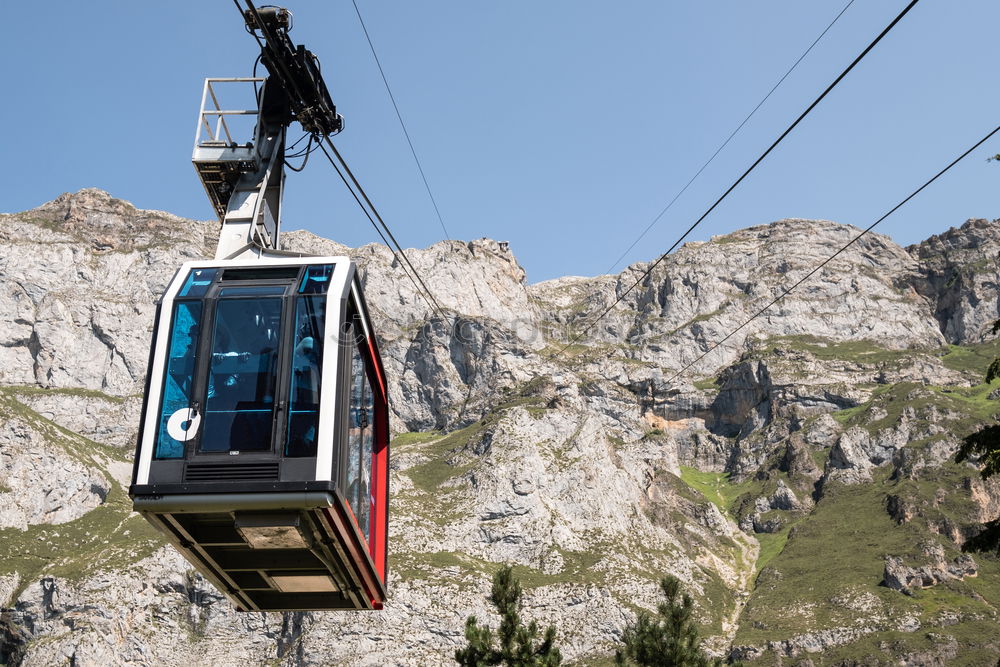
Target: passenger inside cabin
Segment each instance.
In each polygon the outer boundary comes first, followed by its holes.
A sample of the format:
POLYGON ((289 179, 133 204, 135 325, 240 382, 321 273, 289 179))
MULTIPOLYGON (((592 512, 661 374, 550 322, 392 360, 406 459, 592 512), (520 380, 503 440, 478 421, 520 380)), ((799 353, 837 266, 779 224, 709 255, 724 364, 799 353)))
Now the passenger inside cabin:
POLYGON ((289 430, 289 440, 287 448, 289 456, 308 456, 315 455, 319 403, 320 373, 319 352, 315 338, 309 334, 308 329, 302 329, 298 333, 292 361, 291 408, 289 430))

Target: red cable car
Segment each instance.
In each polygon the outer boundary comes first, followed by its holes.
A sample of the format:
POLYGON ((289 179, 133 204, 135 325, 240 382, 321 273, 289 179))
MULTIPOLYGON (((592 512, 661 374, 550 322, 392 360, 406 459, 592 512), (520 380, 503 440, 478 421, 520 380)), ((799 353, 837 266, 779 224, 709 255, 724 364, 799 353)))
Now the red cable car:
POLYGON ((384 372, 354 265, 346 256, 310 258, 189 262, 180 269, 163 295, 157 317, 131 495, 136 509, 167 535, 174 546, 241 610, 380 609, 386 597, 388 490, 388 410, 384 372))
POLYGON ((277 250, 285 163, 285 135, 290 123, 296 120, 310 138, 305 153, 343 128, 312 53, 290 42, 291 12, 275 6, 257 8, 248 0, 243 16, 248 31, 257 39, 268 77, 206 80, 192 159, 222 225, 215 260, 185 263, 173 278, 158 306, 130 496, 136 510, 160 530, 185 557, 241 610, 381 609, 386 599, 389 431, 386 379, 355 264, 348 257, 309 257, 277 250), (254 101, 253 109, 219 102, 235 83, 254 101))

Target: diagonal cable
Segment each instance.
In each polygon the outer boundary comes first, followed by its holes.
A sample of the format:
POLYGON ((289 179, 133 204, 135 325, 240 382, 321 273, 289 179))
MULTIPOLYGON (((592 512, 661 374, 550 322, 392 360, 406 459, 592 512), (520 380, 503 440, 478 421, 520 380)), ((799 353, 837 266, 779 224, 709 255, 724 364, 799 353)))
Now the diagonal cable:
POLYGON ((450 240, 450 236, 444 222, 440 211, 432 192, 427 178, 401 114, 400 110, 395 99, 365 23, 363 19, 356 1, 352 0, 353 4, 374 58, 377 65, 386 89, 415 162, 446 239, 450 240))
POLYGON ((402 258, 401 266, 408 266, 413 275, 411 279, 426 302, 444 321, 448 320, 442 308, 418 272, 366 193, 329 137, 325 137, 319 145, 322 151, 350 191, 355 200, 374 226, 383 240, 397 259, 402 258), (337 160, 326 150, 328 146, 337 160), (361 202, 362 197, 367 206, 361 202), (348 178, 344 177, 345 172, 348 178))
POLYGON ((760 309, 744 322, 667 380, 668 383, 680 376, 773 306, 814 275, 861 238, 943 175, 972 152, 1000 131, 1000 126, 998 126, 969 148, 936 174, 839 249, 832 255, 824 260, 805 275, 760 309))
POLYGON ((614 262, 605 273, 610 274, 628 254, 646 235, 693 183, 748 122, 784 81, 789 76, 854 2, 854 0, 849 0, 847 3, 812 43, 798 58, 725 140, 668 203, 652 220, 627 249, 614 262))
POLYGON ((626 289, 604 310, 559 350, 551 355, 550 359, 558 356, 579 340, 646 278, 650 275, 655 268, 699 225, 797 126, 895 26, 920 0, 912 0, 851 63, 741 175, 684 233, 637 278, 635 282, 626 289))

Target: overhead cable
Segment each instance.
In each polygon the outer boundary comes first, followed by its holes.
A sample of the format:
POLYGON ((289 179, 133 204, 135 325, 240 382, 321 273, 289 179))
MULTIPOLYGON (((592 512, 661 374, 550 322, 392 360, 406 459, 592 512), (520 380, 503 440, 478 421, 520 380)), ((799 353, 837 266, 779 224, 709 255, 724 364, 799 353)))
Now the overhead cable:
POLYGON ((423 168, 415 150, 414 146, 388 82, 387 78, 377 54, 371 38, 356 1, 352 0, 355 9, 371 51, 380 73, 386 89, 415 162, 446 239, 451 240, 439 208, 433 195, 423 168))
POLYGON ((854 2, 854 0, 849 0, 847 3, 812 43, 799 57, 749 113, 729 135, 709 158, 674 196, 669 202, 651 221, 632 243, 615 261, 605 272, 610 274, 627 255, 635 247, 713 161, 755 114, 785 80, 789 76, 854 2))
POLYGON ((329 162, 334 168, 364 213, 406 273, 405 267, 409 267, 413 275, 409 278, 430 308, 446 321, 448 319, 439 303, 407 256, 405 252, 341 155, 329 137, 324 137, 322 142, 318 144, 329 162))
MULTIPOLYGON (((432 310, 436 312, 443 320, 448 320, 443 310, 413 265, 357 179, 331 140, 329 134, 312 131, 309 142, 320 148, 377 232, 388 247, 396 260, 413 283, 417 291, 432 310), (406 270, 406 266, 410 268, 411 275, 406 270), (328 146, 333 155, 327 150, 328 146)), ((257 24, 262 32, 267 33, 268 29, 251 1, 245 0, 250 12, 254 15, 257 24)), ((283 70, 283 80, 292 86, 296 86, 295 80, 285 69, 280 59, 275 65, 283 70)), ((258 43, 263 53, 267 47, 258 35, 247 26, 248 31, 258 43)), ((242 15, 245 11, 239 0, 233 0, 242 15)), ((305 158, 313 151, 306 147, 305 158)), ((305 161, 299 168, 305 166, 305 161)))
POLYGON ((850 64, 743 173, 684 233, 637 278, 635 282, 622 292, 612 303, 551 357, 558 356, 588 333, 594 326, 631 292, 646 279, 659 264, 714 210, 793 130, 847 75, 892 29, 920 0, 912 0, 850 64))
POLYGON ((744 322, 667 380, 668 383, 676 379, 741 330, 811 277, 900 208, 953 167, 964 158, 1000 131, 1000 126, 998 126, 969 148, 936 174, 839 249, 834 254, 827 258, 755 313, 744 322))

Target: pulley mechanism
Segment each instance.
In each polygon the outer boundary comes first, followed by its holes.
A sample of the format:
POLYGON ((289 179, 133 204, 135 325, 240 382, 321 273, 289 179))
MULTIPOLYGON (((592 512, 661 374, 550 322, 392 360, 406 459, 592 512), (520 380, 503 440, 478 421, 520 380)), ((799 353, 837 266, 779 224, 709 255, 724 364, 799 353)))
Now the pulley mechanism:
POLYGON ((313 256, 279 250, 278 237, 286 155, 286 133, 293 120, 306 132, 287 149, 289 159, 303 155, 343 127, 312 52, 289 41, 292 13, 279 7, 256 7, 236 1, 247 30, 258 42, 267 77, 206 79, 192 159, 222 225, 215 259, 186 262, 171 280, 158 303, 130 494, 135 508, 240 611, 381 610, 388 592, 389 411, 387 382, 356 262, 345 256, 313 256))
POLYGON ((320 141, 339 132, 343 127, 343 118, 338 114, 322 76, 318 58, 302 45, 294 45, 288 35, 292 25, 292 14, 287 9, 269 6, 257 8, 248 0, 245 8, 237 1, 247 30, 261 46, 260 60, 269 74, 265 77, 206 79, 192 159, 222 226, 215 259, 231 259, 272 254, 278 246, 284 179, 286 132, 292 122, 298 122, 312 141, 320 141), (229 96, 232 83, 252 91, 253 95, 229 96), (229 104, 228 99, 245 100, 241 103, 229 104), (252 126, 247 121, 248 116, 256 121, 252 126))
POLYGON ((288 10, 280 7, 264 7, 257 9, 247 0, 248 7, 243 14, 249 32, 254 35, 261 47, 261 61, 269 73, 268 82, 273 88, 280 88, 287 101, 283 109, 279 100, 274 100, 274 107, 267 110, 277 116, 271 120, 287 125, 293 120, 299 122, 305 131, 318 137, 334 135, 343 129, 343 118, 337 112, 321 74, 319 62, 315 55, 302 45, 295 46, 289 38, 292 16, 288 10))

